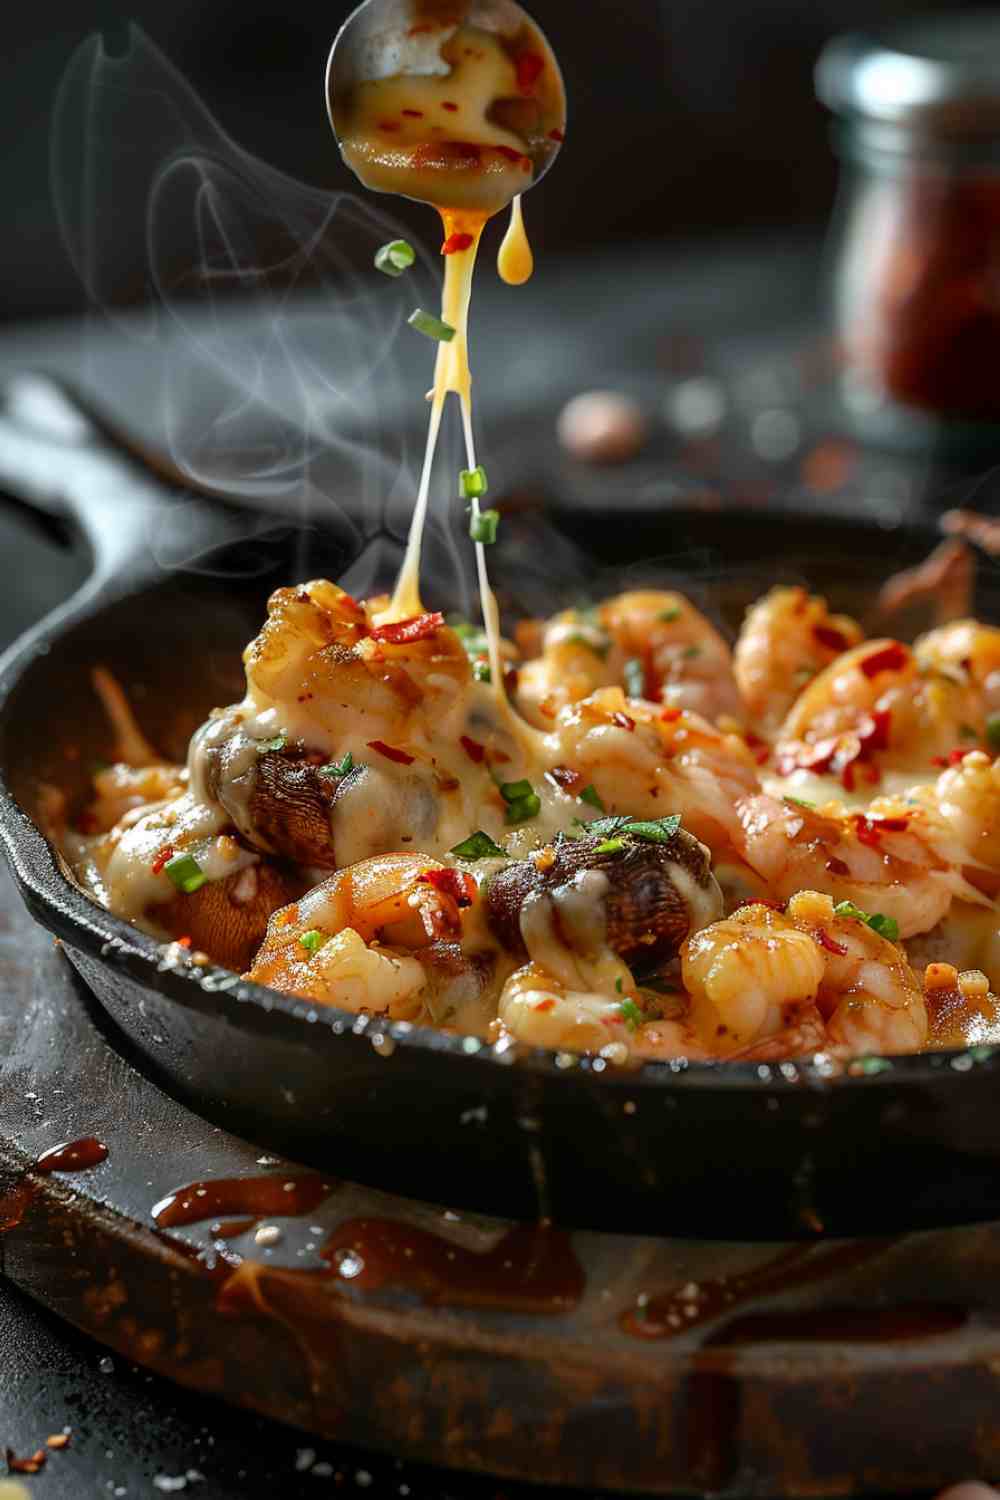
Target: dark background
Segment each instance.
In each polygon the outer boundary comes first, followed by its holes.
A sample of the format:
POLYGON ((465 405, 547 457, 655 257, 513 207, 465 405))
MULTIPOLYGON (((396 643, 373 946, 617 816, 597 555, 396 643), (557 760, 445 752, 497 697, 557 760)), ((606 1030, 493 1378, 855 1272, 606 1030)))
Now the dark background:
MULTIPOLYGON (((621 240, 821 223, 830 210, 836 177, 825 117, 813 99, 811 70, 823 40, 834 33, 933 8, 921 0, 567 0, 535 0, 533 7, 562 60, 570 97, 569 150, 530 208, 535 243, 548 252, 621 240)), ((125 45, 127 19, 133 18, 191 82, 225 130, 254 154, 319 188, 350 185, 326 125, 321 84, 328 44, 352 5, 343 0, 324 5, 250 0, 132 0, 130 4, 45 0, 5 7, 0 79, 0 134, 7 231, 0 240, 0 317, 6 320, 73 311, 83 305, 83 294, 60 243, 49 185, 48 138, 53 97, 70 56, 87 35, 99 30, 113 53, 125 45)))

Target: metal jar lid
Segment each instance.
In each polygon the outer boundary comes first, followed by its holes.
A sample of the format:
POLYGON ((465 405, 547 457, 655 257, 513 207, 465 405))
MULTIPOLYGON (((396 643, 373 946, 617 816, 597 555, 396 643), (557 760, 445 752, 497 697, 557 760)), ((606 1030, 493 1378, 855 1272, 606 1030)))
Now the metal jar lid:
POLYGON ((837 37, 826 45, 816 66, 817 96, 836 114, 862 118, 930 139, 953 142, 980 142, 1000 135, 1000 10, 959 11, 837 37))

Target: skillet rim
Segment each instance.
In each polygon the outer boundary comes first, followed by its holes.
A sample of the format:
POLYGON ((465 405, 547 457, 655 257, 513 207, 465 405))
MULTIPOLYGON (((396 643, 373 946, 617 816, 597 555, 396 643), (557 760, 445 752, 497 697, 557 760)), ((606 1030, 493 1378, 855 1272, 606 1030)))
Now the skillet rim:
MULTIPOLYGON (((661 1093, 666 1091, 793 1092, 805 1086, 817 1090, 938 1084, 949 1075, 958 1081, 973 1068, 1000 1073, 1000 1043, 928 1053, 872 1055, 889 1065, 869 1073, 820 1062, 821 1052, 800 1060, 757 1062, 646 1061, 619 1070, 593 1066, 599 1059, 517 1043, 495 1044, 430 1027, 369 1017, 331 1007, 312 1005, 213 965, 165 964, 163 943, 102 908, 64 874, 59 853, 11 791, 0 756, 0 843, 19 891, 34 918, 55 935, 182 1005, 194 990, 216 998, 223 1019, 239 1028, 244 1006, 280 1015, 305 1028, 303 1036, 329 1033, 338 1043, 370 1045, 375 1034, 390 1038, 396 1046, 472 1064, 574 1084, 661 1093)), ((87 588, 13 642, 0 657, 0 734, 13 692, 36 657, 48 654, 65 634, 106 607, 143 594, 150 583, 146 579, 137 586, 92 591, 87 588)))

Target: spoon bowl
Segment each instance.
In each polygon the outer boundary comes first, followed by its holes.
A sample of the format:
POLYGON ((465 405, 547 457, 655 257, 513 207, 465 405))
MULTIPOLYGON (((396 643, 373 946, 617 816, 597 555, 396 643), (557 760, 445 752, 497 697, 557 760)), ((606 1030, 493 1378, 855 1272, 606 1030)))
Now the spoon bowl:
POLYGON ((515 0, 365 0, 343 24, 331 48, 325 77, 328 115, 344 158, 366 185, 454 209, 484 207, 492 213, 542 179, 558 155, 564 136, 567 97, 555 52, 537 24, 515 0), (399 85, 417 90, 422 108, 371 110, 372 88, 393 85, 392 105, 399 104, 399 85), (460 73, 481 91, 474 113, 436 96, 460 73), (368 108, 370 134, 359 154, 359 113, 368 108), (478 33, 487 50, 479 54, 473 44, 478 33), (496 74, 496 58, 501 60, 503 79, 496 74), (476 74, 477 56, 485 60, 476 74))

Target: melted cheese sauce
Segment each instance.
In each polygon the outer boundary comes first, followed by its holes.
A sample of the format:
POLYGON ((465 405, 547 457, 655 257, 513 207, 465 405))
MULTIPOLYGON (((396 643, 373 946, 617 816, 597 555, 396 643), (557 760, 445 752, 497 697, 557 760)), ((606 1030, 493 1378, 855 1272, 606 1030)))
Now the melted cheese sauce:
POLYGON ((500 248, 498 258, 498 272, 504 282, 513 286, 523 285, 531 278, 534 268, 534 259, 524 224, 521 195, 516 195, 511 206, 511 221, 500 248))

